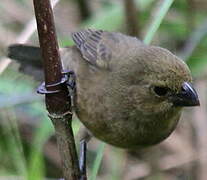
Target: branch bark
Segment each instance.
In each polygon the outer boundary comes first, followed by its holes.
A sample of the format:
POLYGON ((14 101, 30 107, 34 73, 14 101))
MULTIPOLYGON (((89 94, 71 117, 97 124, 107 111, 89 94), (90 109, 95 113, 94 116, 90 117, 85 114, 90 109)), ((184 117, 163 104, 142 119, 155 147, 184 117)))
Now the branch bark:
POLYGON ((138 17, 137 15, 138 11, 136 7, 136 5, 134 1, 135 0, 124 0, 125 15, 127 30, 129 35, 136 36, 138 37, 140 32, 139 31, 138 17))
POLYGON ((58 48, 59 49, 56 36, 53 14, 49 0, 33 0, 38 31, 40 45, 43 59, 43 63, 45 78, 45 83, 46 91, 51 92, 46 94, 45 99, 46 107, 49 113, 49 116, 53 123, 56 132, 57 140, 58 145, 63 166, 63 172, 65 180, 78 180, 80 175, 78 163, 78 159, 76 150, 75 145, 74 138, 71 126, 72 117, 71 110, 71 100, 68 94, 68 90, 65 82, 62 81, 62 69, 60 57, 58 48), (50 93, 55 92, 57 93, 50 93))

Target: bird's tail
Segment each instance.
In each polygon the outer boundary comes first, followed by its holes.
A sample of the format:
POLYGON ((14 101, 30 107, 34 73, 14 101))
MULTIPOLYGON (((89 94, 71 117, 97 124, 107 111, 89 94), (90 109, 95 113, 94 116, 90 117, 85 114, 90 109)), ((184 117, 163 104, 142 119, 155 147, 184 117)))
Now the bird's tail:
POLYGON ((20 65, 20 71, 24 73, 34 77, 37 80, 43 81, 42 61, 41 50, 39 47, 29 46, 30 45, 17 44, 13 44, 8 47, 7 56, 12 59, 18 61, 20 65))
MULTIPOLYGON (((12 59, 18 61, 20 65, 20 71, 24 73, 34 77, 37 80, 43 80, 42 59, 41 52, 41 48, 32 46, 20 44, 12 44, 14 45, 10 45, 8 48, 7 56, 12 59)), ((74 47, 67 47, 65 48, 60 48, 60 52, 63 68, 65 70, 69 69, 71 70, 73 69, 73 65, 72 61, 73 51, 77 52, 76 51, 78 50, 74 47)))
POLYGON ((12 59, 16 60, 22 65, 28 65, 32 66, 36 68, 42 68, 42 62, 41 51, 39 47, 30 46, 21 44, 14 44, 8 47, 8 52, 7 56, 12 59))

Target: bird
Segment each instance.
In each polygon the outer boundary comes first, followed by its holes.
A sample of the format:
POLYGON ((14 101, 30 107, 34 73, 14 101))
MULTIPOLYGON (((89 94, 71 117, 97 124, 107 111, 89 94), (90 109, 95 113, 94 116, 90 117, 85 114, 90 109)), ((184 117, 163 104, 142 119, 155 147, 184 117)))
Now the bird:
MULTIPOLYGON (((75 73, 76 89, 74 101, 74 110, 77 116, 90 133, 98 139, 116 147, 128 149, 141 148, 151 146, 160 143, 170 135, 175 129, 181 116, 182 111, 184 107, 200 105, 198 95, 192 84, 192 75, 186 63, 168 50, 159 46, 147 45, 137 38, 122 34, 122 33, 99 30, 86 29, 71 34, 75 45, 68 47, 60 48, 60 52, 63 69, 71 70, 75 73)), ((41 52, 40 48, 22 44, 13 44, 8 49, 8 57, 19 61, 22 65, 22 69, 26 69, 27 67, 31 66, 37 69, 41 69, 41 52)))

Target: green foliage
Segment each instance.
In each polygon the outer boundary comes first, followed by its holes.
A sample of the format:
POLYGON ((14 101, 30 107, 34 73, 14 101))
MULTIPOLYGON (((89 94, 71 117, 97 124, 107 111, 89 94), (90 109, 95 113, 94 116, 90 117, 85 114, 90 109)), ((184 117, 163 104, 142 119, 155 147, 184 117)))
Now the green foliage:
POLYGON ((104 152, 105 145, 104 143, 100 143, 99 147, 98 148, 96 158, 93 164, 92 172, 91 175, 90 180, 96 180, 99 168, 100 167, 104 152))
POLYGON ((143 41, 145 42, 143 43, 150 44, 150 41, 151 43, 153 36, 154 38, 154 35, 158 29, 163 19, 168 11, 170 7, 173 2, 173 0, 168 0, 164 1, 160 8, 157 12, 155 16, 154 17, 153 22, 149 27, 146 33, 146 35, 143 41))
POLYGON ((196 76, 202 76, 202 73, 205 72, 206 72, 207 60, 206 47, 207 41, 207 37, 205 37, 200 43, 193 53, 191 57, 190 56, 187 62, 192 71, 193 75, 196 76))

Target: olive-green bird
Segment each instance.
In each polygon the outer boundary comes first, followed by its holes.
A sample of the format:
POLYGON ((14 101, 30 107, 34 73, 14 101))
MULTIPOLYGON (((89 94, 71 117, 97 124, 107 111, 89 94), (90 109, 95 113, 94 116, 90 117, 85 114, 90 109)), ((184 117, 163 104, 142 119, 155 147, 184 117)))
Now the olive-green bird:
MULTIPOLYGON (((74 71, 76 76, 76 95, 74 100, 75 108, 75 112, 81 121, 94 136, 103 141, 112 145, 123 148, 132 148, 149 146, 159 143, 170 135, 175 128, 180 118, 183 107, 188 106, 195 106, 199 105, 199 101, 198 96, 192 85, 192 77, 189 69, 183 61, 164 48, 146 45, 136 38, 118 33, 99 30, 90 30, 90 29, 71 34, 76 46, 60 49, 63 68, 74 71)), ((22 68, 26 70, 26 66, 41 67, 41 55, 40 48, 22 45, 13 45, 9 47, 9 57, 21 61, 22 68)))

